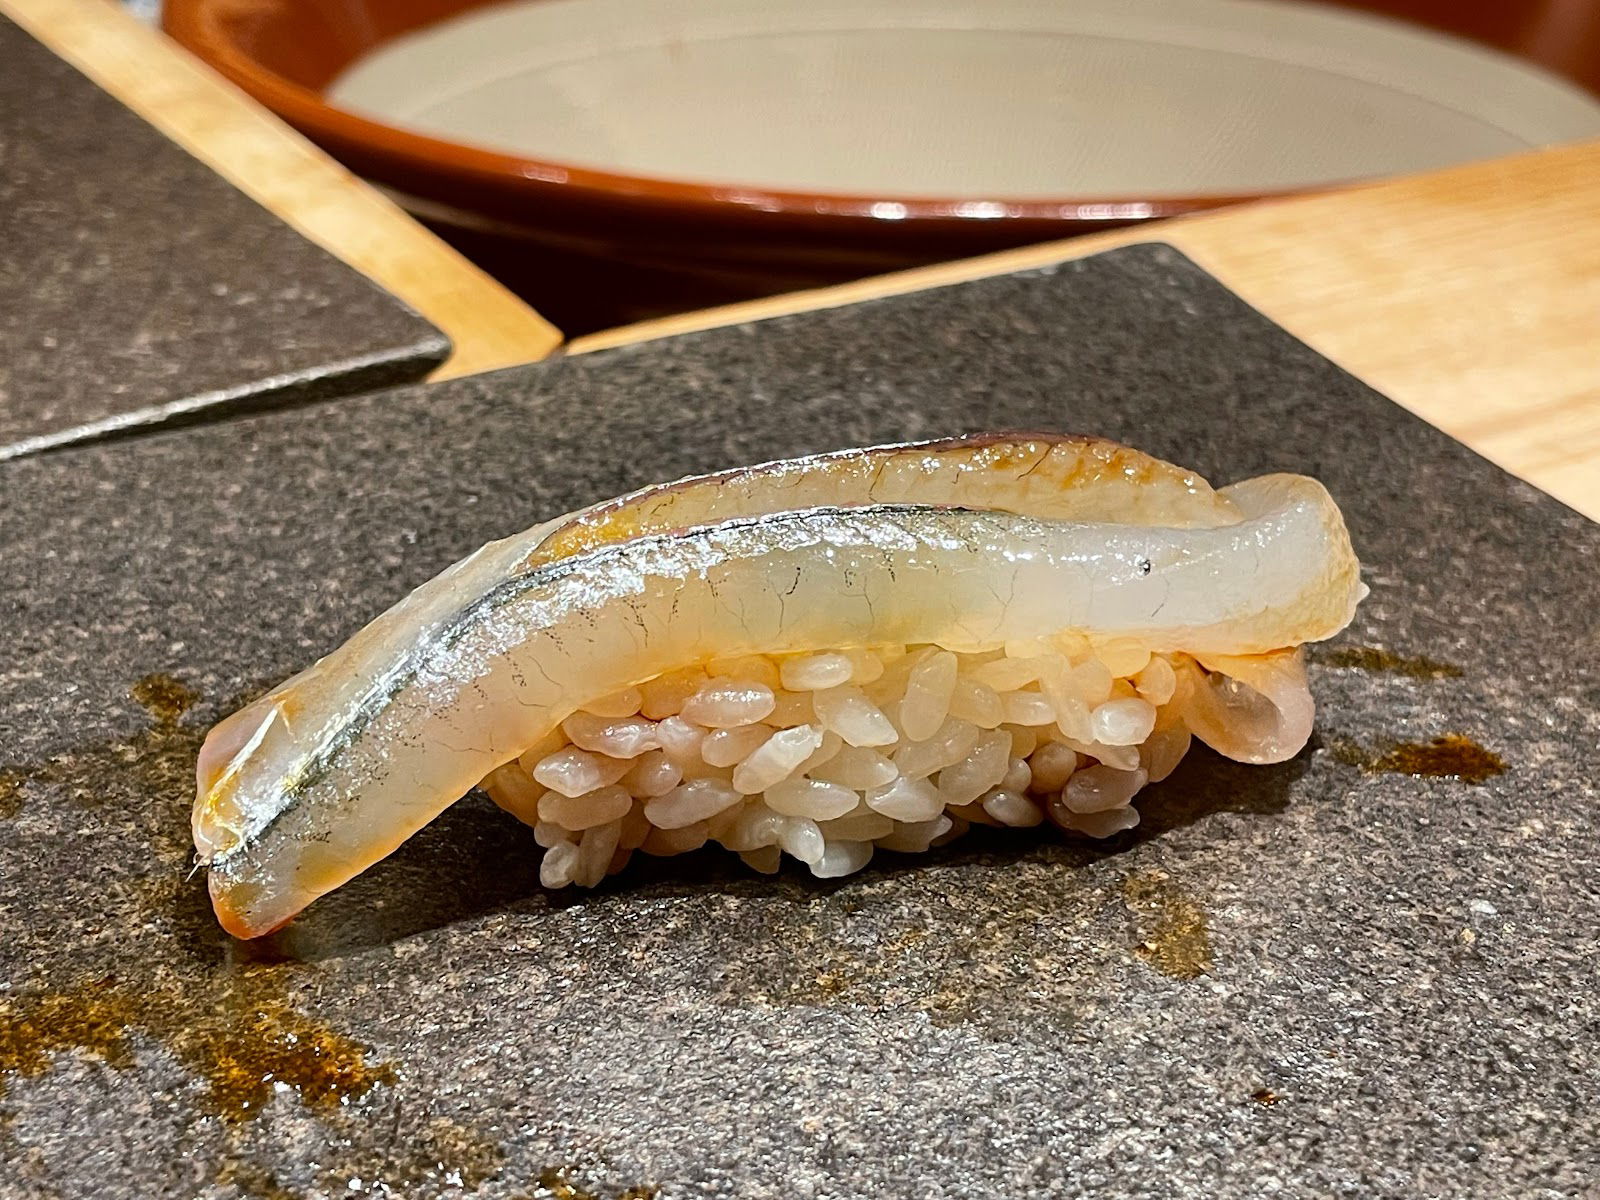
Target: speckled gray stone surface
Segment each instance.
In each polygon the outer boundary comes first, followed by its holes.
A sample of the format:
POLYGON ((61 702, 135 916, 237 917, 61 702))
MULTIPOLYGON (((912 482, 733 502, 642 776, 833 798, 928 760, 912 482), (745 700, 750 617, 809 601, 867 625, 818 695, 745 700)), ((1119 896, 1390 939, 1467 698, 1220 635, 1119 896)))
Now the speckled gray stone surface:
POLYGON ((416 313, 256 205, 6 19, 0 17, 0 451, 1 458, 134 425, 211 416, 417 380, 447 354, 447 340, 416 313))
POLYGON ((0 1067, 0 1193, 8 1197, 561 1196, 842 1200, 847 1197, 1594 1196, 1597 1181, 1600 879, 1597 527, 1454 444, 1321 360, 1165 248, 1135 248, 1056 269, 5 465, 0 513, 0 697, 11 816, 0 822, 0 1067), (1373 592, 1344 642, 1455 663, 1462 676, 1433 680, 1315 665, 1319 742, 1283 767, 1240 768, 1201 752, 1146 798, 1137 834, 1097 847, 1030 835, 963 842, 923 859, 881 859, 847 881, 749 877, 712 852, 640 866, 590 895, 540 893, 532 834, 477 798, 457 806, 385 863, 316 906, 253 965, 209 923, 200 878, 185 882, 189 768, 199 732, 241 694, 296 670, 462 553, 549 514, 659 478, 787 453, 1003 426, 1100 431, 1196 467, 1220 482, 1281 468, 1318 474, 1344 504, 1373 592), (280 1026, 246 1015, 277 1003, 393 1067, 394 1079, 328 1109, 310 1086, 269 1091, 251 1120, 217 1105, 221 1060, 255 1063, 280 1026), (1362 773, 1329 748, 1450 732, 1476 737, 1510 765, 1484 785, 1362 773), (1204 913, 1213 961, 1198 979, 1162 975, 1137 950, 1166 936, 1128 897, 1156 876, 1178 915, 1204 913), (165 671, 201 696, 191 712, 162 725, 129 698, 131 684, 165 671), (183 1033, 233 1023, 216 1047, 183 1033))

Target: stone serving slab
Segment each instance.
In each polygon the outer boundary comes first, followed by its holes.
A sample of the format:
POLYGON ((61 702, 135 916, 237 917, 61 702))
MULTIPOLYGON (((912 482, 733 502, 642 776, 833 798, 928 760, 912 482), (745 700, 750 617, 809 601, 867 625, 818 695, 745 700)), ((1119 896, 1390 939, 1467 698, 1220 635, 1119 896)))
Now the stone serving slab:
POLYGON ((397 299, 301 236, 212 172, 9 21, 0 16, 0 458, 163 421, 208 419, 244 410, 345 394, 420 379, 449 352, 445 337, 397 299))
POLYGON ((1595 771, 1600 709, 1599 528, 1432 430, 1277 329, 1169 248, 1147 245, 1030 273, 0 465, 0 715, 0 1192, 9 1197, 143 1197, 850 1198, 1592 1195, 1597 1175, 1600 828, 1595 771), (338 643, 382 608, 485 540, 645 482, 781 455, 1002 427, 1102 432, 1197 468, 1219 483, 1278 469, 1317 474, 1343 503, 1373 591, 1350 632, 1314 659, 1320 733, 1298 759, 1278 767, 1235 767, 1203 751, 1143 800, 1139 830, 1099 846, 1033 833, 970 839, 924 858, 881 857, 856 878, 753 877, 718 851, 639 865, 590 894, 541 892, 532 834, 475 796, 264 946, 231 944, 214 926, 187 848, 192 756, 208 723, 338 643), (1391 748, 1451 734, 1486 749, 1430 758, 1483 781, 1405 775, 1431 755, 1391 748))

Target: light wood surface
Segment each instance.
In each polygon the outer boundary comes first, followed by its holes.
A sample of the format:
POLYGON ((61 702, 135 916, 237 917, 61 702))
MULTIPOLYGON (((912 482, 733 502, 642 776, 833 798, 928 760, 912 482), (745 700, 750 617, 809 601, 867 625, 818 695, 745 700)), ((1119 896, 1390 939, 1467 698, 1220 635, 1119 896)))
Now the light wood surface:
POLYGON ((676 334, 866 300, 1043 265, 1134 242, 1158 240, 1174 244, 1268 316, 1374 387, 1506 468, 1596 519, 1600 519, 1600 142, 1585 143, 1348 190, 1221 211, 1191 218, 1060 242, 643 323, 576 339, 568 351, 582 353, 676 334))
POLYGON ((513 294, 162 34, 143 25, 111 0, 0 0, 2 12, 159 130, 292 227, 413 307, 451 338, 454 353, 433 375, 444 379, 544 357, 560 344, 561 334, 513 294))

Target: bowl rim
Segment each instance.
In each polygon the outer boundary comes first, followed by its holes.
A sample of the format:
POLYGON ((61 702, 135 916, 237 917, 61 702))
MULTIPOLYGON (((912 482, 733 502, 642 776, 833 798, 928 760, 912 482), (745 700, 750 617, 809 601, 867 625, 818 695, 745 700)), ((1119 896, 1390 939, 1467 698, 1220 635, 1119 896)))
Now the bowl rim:
POLYGON ((1304 187, 1140 198, 958 197, 875 195, 800 191, 622 173, 525 156, 409 130, 329 103, 321 94, 271 71, 228 38, 216 18, 215 0, 166 0, 162 7, 162 27, 169 36, 292 125, 313 138, 360 148, 404 163, 408 170, 425 175, 443 170, 526 189, 570 189, 569 193, 590 192, 621 200, 712 214, 739 211, 804 218, 864 219, 890 226, 941 221, 973 226, 1018 221, 1058 224, 1120 225, 1339 187, 1340 180, 1304 187))

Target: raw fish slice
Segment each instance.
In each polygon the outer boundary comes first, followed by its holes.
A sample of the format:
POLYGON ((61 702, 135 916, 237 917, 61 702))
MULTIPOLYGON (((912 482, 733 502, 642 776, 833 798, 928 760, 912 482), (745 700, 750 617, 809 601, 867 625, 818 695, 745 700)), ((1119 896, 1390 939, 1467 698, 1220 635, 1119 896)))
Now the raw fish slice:
POLYGON ((1203 483, 1174 492, 1174 505, 1188 505, 1189 526, 1046 520, 1006 513, 896 505, 779 513, 619 542, 572 557, 523 565, 559 522, 489 546, 415 593, 311 669, 216 727, 201 754, 194 831, 219 917, 231 933, 258 937, 384 856, 501 764, 516 758, 586 701, 715 655, 792 652, 896 642, 978 649, 1069 632, 1137 640, 1153 652, 1254 657, 1330 636, 1347 623, 1363 590, 1339 511, 1319 484, 1297 476, 1269 476, 1211 494, 1203 483), (1239 513, 1233 525, 1192 519, 1203 507, 1239 513))
POLYGON ((873 503, 952 504, 1053 518, 1201 528, 1231 524, 1240 518, 1235 505, 1195 474, 1104 438, 1050 434, 983 434, 970 437, 849 450, 773 462, 651 487, 544 522, 516 535, 489 543, 422 585, 356 633, 334 653, 281 684, 249 708, 215 728, 202 751, 197 774, 202 800, 219 770, 242 749, 261 724, 248 714, 276 706, 296 724, 296 736, 311 743, 334 734, 341 719, 390 667, 399 643, 426 642, 454 613, 509 575, 577 553, 648 533, 668 533, 695 525, 814 507, 851 508, 873 503), (314 713, 304 710, 296 697, 310 688, 320 699, 314 713))
POLYGON ((653 486, 576 513, 542 538, 526 560, 528 566, 652 533, 664 533, 725 519, 817 507, 847 508, 891 504, 938 505, 1004 511, 1058 520, 1103 521, 1139 525, 1158 524, 1176 528, 1211 527, 1237 522, 1239 512, 1199 476, 1107 439, 1047 434, 990 434, 957 439, 909 443, 785 460, 653 486))

